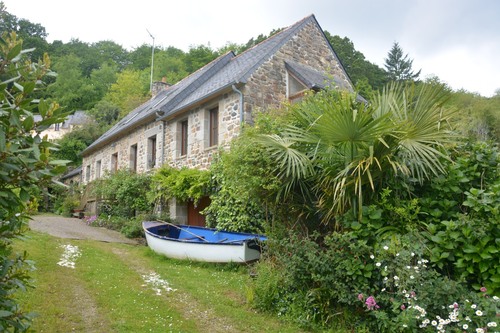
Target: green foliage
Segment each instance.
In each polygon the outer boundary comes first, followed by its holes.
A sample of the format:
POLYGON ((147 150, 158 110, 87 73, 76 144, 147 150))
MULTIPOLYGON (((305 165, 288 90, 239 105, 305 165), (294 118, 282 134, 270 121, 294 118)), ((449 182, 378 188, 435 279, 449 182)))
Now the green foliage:
POLYGON ((421 70, 415 73, 413 72, 412 67, 413 60, 408 58, 408 54, 403 55, 403 50, 396 41, 394 43, 385 60, 385 66, 388 73, 388 76, 391 81, 396 81, 417 80, 420 74, 421 70))
POLYGON ((100 100, 90 111, 89 109, 89 114, 93 116, 98 123, 102 125, 106 128, 109 126, 114 124, 119 118, 120 112, 120 108, 116 105, 109 101, 105 100, 100 100))
POLYGON ((149 86, 149 81, 138 71, 125 70, 117 75, 116 83, 112 84, 104 98, 107 101, 119 107, 120 111, 120 118, 122 118, 135 108, 147 100, 147 94, 149 86))
POLYGON ((94 121, 89 121, 82 125, 72 130, 72 131, 64 135, 61 139, 57 140, 58 147, 58 151, 54 152, 54 154, 57 158, 71 161, 71 164, 75 166, 81 165, 82 161, 81 153, 85 149, 93 142, 102 135, 103 129, 99 124, 94 121))
POLYGON ((279 195, 286 198, 292 192, 301 192, 305 198, 313 198, 322 215, 323 222, 327 223, 350 210, 361 212, 363 203, 373 199, 384 184, 395 177, 412 177, 420 182, 445 171, 441 160, 445 155, 442 149, 444 143, 453 139, 449 132, 443 125, 450 115, 442 107, 448 93, 438 86, 393 84, 385 88, 369 105, 356 102, 355 96, 333 91, 320 92, 306 99, 302 103, 293 105, 291 110, 296 119, 279 134, 260 136, 258 142, 265 147, 267 152, 275 162, 277 173, 282 182, 282 189, 279 195))
POLYGON ((151 185, 151 176, 147 174, 139 174, 131 172, 128 170, 119 170, 114 173, 97 180, 92 183, 92 187, 93 194, 99 198, 100 202, 99 210, 102 214, 107 215, 124 218, 131 218, 142 212, 147 212, 152 210, 152 206, 146 195, 151 185))
POLYGON ((0 211, 0 331, 13 331, 18 332, 27 330, 30 324, 31 316, 20 309, 15 300, 15 291, 26 289, 28 285, 30 265, 26 258, 26 254, 20 255, 12 253, 12 239, 20 236, 25 228, 29 206, 34 201, 32 188, 50 182, 52 177, 64 171, 65 161, 52 160, 50 153, 55 145, 40 136, 40 132, 55 123, 63 122, 65 115, 56 103, 51 103, 33 98, 33 94, 41 88, 42 77, 50 73, 50 62, 47 55, 41 62, 33 63, 27 59, 28 50, 23 50, 22 42, 18 40, 15 33, 3 33, 0 40, 0 211), (35 121, 34 114, 41 115, 41 121, 35 121))
POLYGON ((370 96, 372 91, 382 90, 382 89, 387 82, 387 74, 383 69, 365 59, 365 57, 361 52, 356 50, 352 41, 346 37, 342 38, 337 35, 333 36, 325 30, 325 35, 335 51, 356 88, 359 93, 366 98, 370 96))
POLYGON ((369 285, 373 264, 367 265, 365 259, 370 255, 370 248, 362 241, 355 239, 352 235, 335 233, 328 236, 322 243, 317 235, 310 238, 300 235, 292 234, 286 239, 270 242, 268 246, 269 260, 259 264, 257 277, 254 283, 255 293, 255 306, 262 309, 270 310, 285 318, 309 328, 319 327, 328 328, 336 321, 339 310, 342 306, 355 304, 357 291, 369 285))
POLYGON ((457 129, 461 134, 474 140, 485 141, 492 140, 500 144, 500 94, 490 98, 486 98, 479 95, 462 90, 460 90, 452 94, 449 104, 460 110, 457 129))
POLYGON ((257 133, 265 133, 274 130, 280 126, 272 116, 263 113, 257 115, 254 127, 247 127, 242 134, 231 142, 231 148, 227 151, 221 151, 218 157, 211 166, 212 184, 211 204, 204 211, 208 225, 226 230, 245 232, 262 232, 266 224, 278 214, 276 203, 271 195, 277 188, 277 179, 272 176, 273 167, 271 159, 265 155, 263 149, 254 145, 252 139, 257 133))
POLYGON ((195 169, 185 168, 178 169, 165 165, 156 172, 153 176, 153 186, 149 194, 150 200, 154 202, 159 201, 165 201, 169 199, 175 198, 183 202, 192 201, 196 203, 203 197, 208 195, 211 175, 209 171, 195 169))
POLYGON ((257 269, 257 276, 253 284, 254 306, 277 314, 304 327, 327 330, 335 326, 343 309, 349 309, 350 317, 344 328, 365 327, 370 331, 387 332, 413 332, 419 329, 434 331, 438 323, 444 327, 448 325, 451 332, 459 323, 461 329, 465 324, 472 328, 484 327, 494 321, 498 307, 498 298, 484 297, 491 294, 487 288, 480 294, 468 291, 466 286, 445 277, 430 267, 423 255, 425 248, 412 237, 396 236, 387 241, 369 246, 354 233, 345 232, 331 234, 324 238, 291 235, 288 239, 268 243, 268 259, 260 263, 257 269), (438 318, 450 319, 450 323, 440 322, 438 318))

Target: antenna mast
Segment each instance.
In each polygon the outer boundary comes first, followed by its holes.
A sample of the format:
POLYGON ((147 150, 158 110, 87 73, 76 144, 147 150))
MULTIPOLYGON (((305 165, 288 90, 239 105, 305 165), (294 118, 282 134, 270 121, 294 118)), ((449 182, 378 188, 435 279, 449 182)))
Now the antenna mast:
POLYGON ((153 77, 154 59, 154 54, 155 40, 154 36, 150 33, 148 29, 146 27, 146 30, 152 39, 153 40, 152 47, 151 65, 150 83, 150 91, 152 94, 153 86, 153 77))

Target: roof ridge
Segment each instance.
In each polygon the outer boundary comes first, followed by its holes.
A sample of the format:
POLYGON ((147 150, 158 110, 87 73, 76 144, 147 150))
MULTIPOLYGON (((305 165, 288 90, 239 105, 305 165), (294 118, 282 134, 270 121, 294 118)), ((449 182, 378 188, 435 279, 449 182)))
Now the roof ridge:
POLYGON ((281 31, 246 50, 231 60, 237 60, 237 58, 257 49, 265 44, 268 44, 275 40, 281 36, 286 33, 289 34, 281 42, 276 45, 263 55, 261 56, 259 61, 256 61, 254 65, 243 73, 237 75, 236 82, 245 82, 247 77, 257 68, 261 65, 264 59, 273 54, 286 43, 295 32, 301 29, 304 24, 312 19, 317 23, 314 14, 311 14, 291 25, 285 28, 281 31))

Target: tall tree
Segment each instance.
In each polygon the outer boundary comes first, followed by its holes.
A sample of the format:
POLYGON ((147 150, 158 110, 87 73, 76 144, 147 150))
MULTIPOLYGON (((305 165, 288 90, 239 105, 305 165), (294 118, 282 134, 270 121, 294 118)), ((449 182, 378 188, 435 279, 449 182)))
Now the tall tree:
POLYGON ((48 87, 48 91, 51 93, 53 98, 57 99, 61 105, 69 110, 87 109, 92 106, 92 98, 94 88, 89 82, 89 80, 83 76, 79 66, 80 62, 80 58, 74 55, 69 55, 61 58, 53 65, 58 75, 55 82, 48 87))
POLYGON ((149 71, 145 70, 141 72, 141 71, 124 70, 124 71, 117 75, 117 81, 110 88, 104 99, 112 103, 120 108, 120 118, 123 117, 135 108, 147 100, 147 96, 149 91, 149 71))
POLYGON ((403 50, 396 41, 392 47, 388 54, 388 56, 385 60, 385 66, 388 73, 388 76, 391 81, 396 81, 417 80, 421 72, 421 70, 415 73, 412 69, 413 59, 409 59, 409 54, 403 55, 403 50))
POLYGON ((337 35, 332 36, 328 31, 325 31, 325 35, 332 46, 359 93, 364 96, 367 97, 371 95, 372 90, 381 90, 387 82, 385 70, 366 60, 364 55, 359 51, 356 50, 352 41, 346 37, 342 38, 337 35))

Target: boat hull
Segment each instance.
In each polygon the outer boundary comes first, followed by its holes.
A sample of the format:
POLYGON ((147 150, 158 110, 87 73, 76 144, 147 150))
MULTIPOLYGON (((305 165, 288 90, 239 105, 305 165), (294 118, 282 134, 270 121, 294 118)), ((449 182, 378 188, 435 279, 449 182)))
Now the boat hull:
POLYGON ((224 232, 211 229, 188 226, 181 226, 175 227, 147 221, 143 223, 146 239, 149 247, 155 252, 170 258, 217 263, 230 263, 228 262, 242 263, 254 261, 259 259, 261 254, 260 242, 266 238, 259 235, 235 233, 224 232), (183 227, 189 230, 175 237, 171 237, 170 233, 179 234, 172 228, 181 228, 183 227), (191 235, 191 237, 180 238, 187 235, 191 235))

